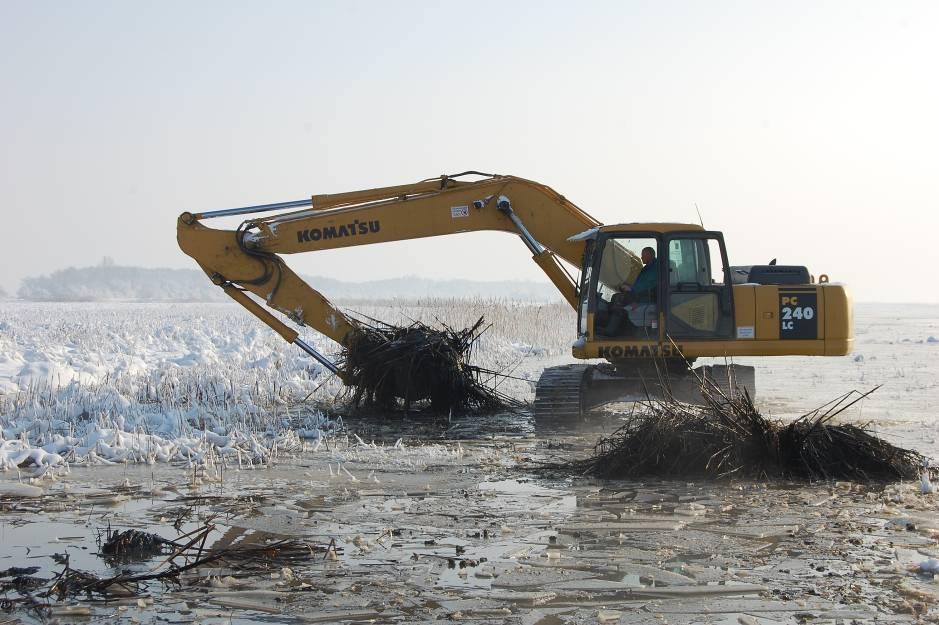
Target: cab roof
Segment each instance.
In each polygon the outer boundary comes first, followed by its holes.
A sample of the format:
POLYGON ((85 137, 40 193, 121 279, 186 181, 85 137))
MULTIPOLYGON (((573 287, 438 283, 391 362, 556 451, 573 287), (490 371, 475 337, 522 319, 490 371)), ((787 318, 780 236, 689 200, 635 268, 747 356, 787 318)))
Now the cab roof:
POLYGON ((602 225, 598 231, 605 233, 609 232, 628 231, 666 233, 677 231, 702 231, 706 230, 702 226, 697 224, 675 223, 661 223, 629 223, 602 225))

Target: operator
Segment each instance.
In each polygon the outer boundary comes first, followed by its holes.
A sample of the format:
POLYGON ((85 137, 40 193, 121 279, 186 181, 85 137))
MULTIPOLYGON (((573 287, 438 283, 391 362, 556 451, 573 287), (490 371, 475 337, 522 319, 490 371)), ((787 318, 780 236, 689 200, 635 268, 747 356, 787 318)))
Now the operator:
POLYGON ((657 260, 655 256, 655 250, 651 247, 644 247, 641 252, 641 259, 644 266, 632 286, 624 281, 618 288, 625 297, 618 299, 624 304, 642 302, 655 302, 655 290, 657 282, 657 260))
POLYGON ((605 336, 616 336, 621 334, 620 329, 627 316, 626 307, 633 304, 642 303, 654 303, 656 299, 657 273, 657 260, 655 256, 655 250, 651 247, 644 247, 641 252, 641 259, 644 266, 631 286, 627 281, 618 286, 620 292, 614 294, 611 300, 611 309, 609 317, 602 331, 605 336))

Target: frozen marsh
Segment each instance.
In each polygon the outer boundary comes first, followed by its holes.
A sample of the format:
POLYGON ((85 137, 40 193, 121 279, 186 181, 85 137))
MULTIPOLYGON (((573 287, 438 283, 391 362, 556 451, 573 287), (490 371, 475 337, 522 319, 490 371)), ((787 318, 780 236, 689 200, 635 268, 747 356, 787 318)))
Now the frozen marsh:
MULTIPOLYGON (((589 454, 595 435, 537 436, 525 414, 391 421, 324 413, 342 389, 312 362, 233 304, 40 304, 0 302, 0 576, 0 622, 188 623, 437 622, 442 620, 551 625, 566 623, 651 623, 908 622, 933 619, 938 594, 931 563, 939 557, 939 501, 916 483, 873 486, 757 482, 597 481, 538 471, 539 464, 589 454), (223 560, 189 569, 171 582, 147 581, 105 602, 103 595, 40 596, 63 571, 61 554, 68 554, 70 567, 100 578, 165 570, 166 555, 134 562, 116 562, 97 555, 108 529, 148 531, 170 540, 211 524, 206 549, 273 544, 288 538, 310 544, 309 559, 262 562, 247 568, 223 560)), ((939 449, 938 306, 858 305, 856 354, 848 357, 755 359, 760 408, 770 416, 791 418, 851 389, 883 388, 843 416, 849 421, 872 422, 880 435, 935 458, 939 449)), ((474 357, 488 368, 512 372, 501 388, 526 401, 542 368, 568 361, 575 316, 565 306, 440 300, 421 302, 351 302, 347 308, 387 321, 440 319, 455 327, 469 325, 483 314, 491 325, 474 357)), ((334 346, 309 331, 306 340, 331 354, 334 346)))

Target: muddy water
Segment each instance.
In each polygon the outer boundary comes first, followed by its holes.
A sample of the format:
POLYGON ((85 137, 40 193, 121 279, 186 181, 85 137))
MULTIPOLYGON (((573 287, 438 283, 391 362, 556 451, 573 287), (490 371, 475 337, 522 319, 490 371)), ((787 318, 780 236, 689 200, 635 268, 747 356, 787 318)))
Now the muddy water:
POLYGON ((158 566, 166 556, 138 563, 111 563, 99 557, 99 538, 110 529, 134 528, 171 538, 210 521, 217 527, 210 540, 219 546, 248 537, 257 544, 290 536, 321 547, 333 541, 335 552, 317 551, 286 569, 275 563, 247 572, 228 566, 187 571, 176 586, 149 581, 141 595, 103 601, 98 596, 53 604, 53 612, 30 609, 16 590, 6 590, 6 599, 18 599, 0 621, 168 623, 430 622, 460 619, 476 622, 554 623, 653 623, 904 622, 931 616, 938 582, 915 571, 919 562, 937 554, 937 496, 921 496, 913 485, 884 487, 741 482, 601 482, 539 472, 538 464, 587 453, 590 437, 560 436, 549 445, 520 429, 483 440, 376 446, 342 441, 263 468, 111 467, 75 469, 55 482, 40 482, 41 493, 0 488, 0 572, 13 567, 40 567, 33 577, 47 579, 63 568, 53 554, 68 554, 70 566, 105 577, 124 571, 145 572, 158 566), (73 603, 90 616, 67 614, 73 603))

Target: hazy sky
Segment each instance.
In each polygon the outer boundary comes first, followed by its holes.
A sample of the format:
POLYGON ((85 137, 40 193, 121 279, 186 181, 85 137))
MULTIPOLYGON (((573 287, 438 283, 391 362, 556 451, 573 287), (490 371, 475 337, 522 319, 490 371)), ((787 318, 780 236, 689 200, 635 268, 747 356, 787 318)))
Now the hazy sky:
MULTIPOLYGON (((335 2, 0 2, 0 178, 6 234, 0 257, 0 286, 13 293, 22 277, 113 258, 121 265, 196 267, 175 245, 177 214, 406 182, 469 169, 521 175, 550 185, 605 223, 637 221, 697 221, 696 202, 707 227, 724 231, 732 264, 762 263, 774 257, 849 284, 858 300, 939 302, 935 273, 939 263, 939 2, 925 2, 335 2)), ((356 280, 416 274, 434 278, 537 279, 539 271, 518 239, 504 234, 475 234, 295 256, 288 261, 302 272, 356 280)))

